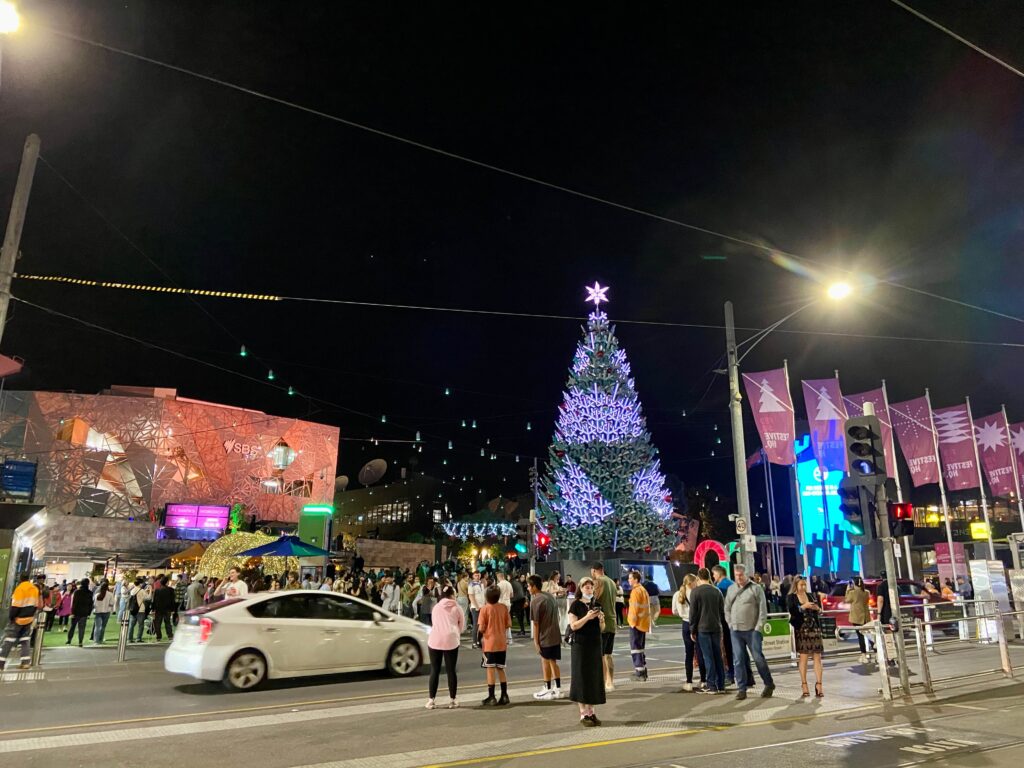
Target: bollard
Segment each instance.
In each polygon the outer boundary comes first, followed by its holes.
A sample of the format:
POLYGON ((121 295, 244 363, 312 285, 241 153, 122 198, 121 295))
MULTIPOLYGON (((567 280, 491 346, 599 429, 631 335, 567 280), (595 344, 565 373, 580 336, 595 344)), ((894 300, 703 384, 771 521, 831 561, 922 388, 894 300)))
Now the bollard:
POLYGON ((934 651, 934 642, 933 631, 931 623, 933 619, 934 606, 929 602, 926 599, 923 604, 924 614, 924 639, 928 651, 934 651))
POLYGON ((1014 677, 1013 667, 1009 656, 1005 630, 1002 615, 997 609, 995 613, 996 632, 1000 655, 1000 660, 1003 673, 1010 678, 1014 677))
POLYGON ((126 661, 126 652, 128 643, 129 631, 129 617, 126 612, 124 617, 120 620, 120 628, 118 641, 117 658, 118 663, 126 661))
POLYGON ((972 632, 970 631, 969 624, 967 620, 968 616, 968 606, 961 596, 957 595, 957 601, 962 609, 963 621, 959 623, 959 638, 962 642, 971 639, 972 632))
POLYGON ((877 619, 874 623, 875 641, 875 648, 877 656, 879 672, 881 680, 881 692, 883 700, 887 701, 891 701, 893 697, 888 668, 885 643, 884 632, 881 624, 877 619))
POLYGON ((43 612, 39 612, 36 617, 34 631, 32 637, 32 644, 31 667, 37 667, 41 666, 41 661, 45 629, 46 614, 43 612))
POLYGON ((922 631, 922 621, 918 618, 914 618, 914 630, 917 647, 918 656, 921 667, 922 681, 924 686, 924 690, 928 693, 932 693, 933 689, 927 657, 927 648, 923 642, 922 631))

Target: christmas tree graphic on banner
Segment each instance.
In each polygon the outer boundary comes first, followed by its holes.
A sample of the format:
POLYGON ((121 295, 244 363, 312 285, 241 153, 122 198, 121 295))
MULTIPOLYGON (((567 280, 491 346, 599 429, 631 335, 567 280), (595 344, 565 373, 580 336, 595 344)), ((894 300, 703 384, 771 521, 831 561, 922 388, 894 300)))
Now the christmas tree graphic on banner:
POLYGON ((818 421, 834 421, 832 420, 844 421, 845 417, 838 409, 833 402, 829 393, 825 387, 821 387, 816 393, 818 397, 815 419, 818 421))
POLYGON ((566 555, 596 550, 663 551, 675 545, 668 522, 674 508, 646 424, 626 357, 600 304, 607 300, 607 288, 596 284, 588 290, 588 301, 595 302, 574 357, 555 428, 540 500, 540 524, 550 532, 553 545, 566 555))
POLYGON ((774 391, 767 379, 762 379, 759 387, 760 391, 758 413, 769 413, 782 412, 786 410, 785 406, 774 393, 774 391))

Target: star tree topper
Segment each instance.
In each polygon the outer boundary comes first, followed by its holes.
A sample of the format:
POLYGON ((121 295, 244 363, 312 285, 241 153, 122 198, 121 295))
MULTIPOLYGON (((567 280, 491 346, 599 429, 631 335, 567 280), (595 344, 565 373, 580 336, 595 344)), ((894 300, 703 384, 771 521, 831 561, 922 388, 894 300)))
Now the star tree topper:
POLYGON ((587 296, 586 301, 595 303, 595 309, 599 309, 600 302, 608 302, 607 293, 610 288, 606 286, 604 287, 600 286, 599 282, 595 281, 593 286, 586 286, 587 296))

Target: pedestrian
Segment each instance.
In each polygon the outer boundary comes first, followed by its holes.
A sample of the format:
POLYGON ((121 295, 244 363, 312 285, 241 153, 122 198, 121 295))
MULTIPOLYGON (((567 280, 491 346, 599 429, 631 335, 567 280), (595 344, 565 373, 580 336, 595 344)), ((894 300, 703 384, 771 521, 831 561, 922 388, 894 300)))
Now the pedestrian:
POLYGON ((593 706, 607 703, 605 694, 602 638, 606 617, 606 610, 594 599, 595 585, 593 578, 585 577, 579 581, 577 596, 568 609, 569 628, 572 633, 571 654, 572 673, 569 698, 578 704, 581 724, 587 727, 601 725, 593 706))
POLYGON ((52 630, 62 598, 62 594, 58 586, 55 581, 51 588, 48 590, 47 595, 43 603, 43 608, 45 615, 45 622, 44 631, 48 632, 52 630))
POLYGON ((562 634, 559 629, 557 608, 554 597, 548 592, 543 591, 544 584, 539 576, 535 574, 529 576, 527 582, 530 595, 530 608, 532 632, 535 649, 541 659, 544 686, 532 696, 536 699, 541 700, 562 699, 559 661, 561 657, 562 634))
POLYGON ((706 674, 705 679, 706 688, 703 692, 711 694, 718 694, 724 691, 725 681, 724 667, 721 653, 722 637, 722 628, 725 622, 724 615, 724 599, 720 591, 711 584, 711 574, 707 568, 700 568, 697 573, 697 584, 689 594, 691 637, 697 641, 704 660, 706 674))
POLYGON ((187 610, 187 599, 188 579, 185 574, 180 574, 174 586, 176 607, 175 616, 180 611, 187 610))
POLYGON ((568 606, 566 602, 567 593, 561 583, 561 578, 558 571, 552 571, 547 581, 544 582, 543 591, 551 596, 555 601, 558 614, 558 624, 560 635, 564 636, 567 626, 567 616, 568 606))
POLYGON ((854 578, 847 588, 844 599, 849 605, 849 621, 856 631, 860 653, 859 662, 864 664, 869 662, 869 646, 868 631, 863 628, 870 622, 870 615, 869 602, 870 594, 864 586, 863 579, 859 576, 854 578))
POLYGON ((398 586, 395 582, 393 576, 385 575, 382 580, 381 592, 382 602, 382 608, 386 611, 397 614, 401 612, 401 594, 398 586))
POLYGON ((114 607, 114 597, 105 578, 100 584, 94 596, 94 619, 92 639, 97 644, 103 644, 107 624, 114 607))
POLYGON ((152 598, 153 624, 155 637, 158 642, 162 640, 162 629, 165 628, 169 640, 173 639, 173 633, 172 616, 176 615, 177 603, 174 589, 169 586, 165 577, 158 577, 152 598))
POLYGON ((518 621, 519 627, 518 636, 523 637, 527 636, 526 627, 526 607, 527 601, 526 596, 525 577, 511 578, 511 583, 513 591, 511 606, 511 615, 513 619, 518 621))
POLYGON ((644 588, 647 592, 650 600, 650 604, 649 611, 651 628, 648 634, 653 634, 661 610, 660 599, 660 590, 656 583, 651 579, 647 579, 642 582, 644 588))
POLYGON ((731 629, 734 657, 736 664, 738 691, 736 699, 741 701, 747 698, 746 690, 754 683, 749 668, 751 658, 765 687, 760 695, 764 698, 771 697, 775 688, 774 681, 762 650, 762 629, 767 621, 767 600, 762 586, 750 580, 744 564, 736 564, 733 569, 736 579, 726 595, 724 607, 727 623, 731 629))
POLYGON ((203 605, 203 598, 206 587, 204 576, 199 576, 189 584, 186 591, 186 610, 193 610, 203 605))
POLYGON ((617 623, 620 628, 626 625, 625 616, 625 597, 623 588, 621 582, 616 582, 616 613, 617 623))
POLYGON ((788 608, 790 615, 790 623, 795 632, 795 644, 798 655, 798 665, 802 686, 802 699, 810 696, 807 681, 807 668, 809 658, 813 657, 813 661, 816 680, 815 687, 815 696, 820 699, 824 696, 822 684, 823 675, 822 662, 823 644, 819 617, 821 608, 817 601, 817 595, 809 593, 806 579, 798 575, 794 581, 793 590, 788 597, 788 608))
POLYGON ((77 626, 78 631, 78 646, 83 647, 86 624, 89 616, 92 612, 94 603, 92 593, 89 588, 90 584, 89 579, 83 577, 73 595, 70 614, 70 621, 66 645, 70 645, 77 626))
POLYGON ((214 595, 226 599, 237 599, 246 597, 249 592, 248 585, 241 578, 241 572, 236 566, 229 569, 227 579, 220 583, 216 589, 214 595))
MULTIPOLYGON (((511 617, 511 610, 513 594, 513 589, 512 584, 508 581, 507 576, 503 571, 499 571, 496 575, 497 580, 496 587, 499 591, 499 603, 505 607, 511 617)), ((507 633, 509 642, 511 640, 511 618, 507 633)))
POLYGON ((480 646, 478 635, 478 619, 479 613, 486 603, 485 596, 485 589, 482 580, 482 574, 478 571, 474 571, 472 575, 471 580, 467 586, 467 594, 469 602, 470 614, 472 622, 472 631, 473 635, 472 644, 472 648, 479 648, 480 646))
POLYGON ((129 618, 129 642, 132 638, 137 627, 137 642, 143 642, 143 633, 145 622, 145 613, 144 608, 145 602, 149 597, 145 581, 142 577, 137 577, 134 581, 133 587, 129 592, 127 611, 129 618))
POLYGON ((77 583, 73 581, 70 586, 65 585, 62 591, 61 601, 58 610, 58 625, 62 630, 68 626, 73 599, 73 593, 77 588, 77 583))
POLYGON ((781 583, 777 575, 772 574, 769 584, 769 596, 773 610, 779 610, 782 604, 781 599, 781 583))
POLYGON ((441 590, 436 584, 433 577, 429 577, 423 587, 419 592, 416 597, 413 604, 414 611, 418 609, 418 614, 420 621, 430 626, 432 622, 433 610, 436 606, 437 602, 441 599, 441 590))
MULTIPOLYGON (((726 684, 730 685, 735 683, 736 675, 730 627, 724 619, 724 611, 722 630, 724 651, 726 684)), ((729 588, 735 583, 728 577, 724 567, 717 565, 710 570, 716 587, 721 591, 724 600, 729 588)))
POLYGON ((693 638, 692 628, 690 620, 690 606, 689 597, 691 590, 698 584, 696 575, 690 573, 685 575, 678 591, 673 595, 672 606, 672 613, 680 617, 682 624, 682 634, 685 656, 685 682, 682 690, 689 692, 693 691, 693 675, 694 661, 696 657, 700 677, 700 687, 703 688, 706 678, 705 666, 703 655, 698 652, 697 645, 693 638))
POLYGON ((632 679, 639 682, 646 681, 648 677, 645 652, 646 636, 650 629, 650 597, 642 583, 642 575, 637 571, 633 570, 628 573, 628 582, 630 586, 629 603, 627 619, 630 629, 630 646, 634 672, 632 679))
POLYGON ((968 579, 963 576, 957 576, 956 581, 958 594, 965 600, 968 601, 973 600, 974 592, 973 587, 969 579, 968 579))
POLYGON ((29 578, 29 573, 21 574, 12 595, 8 618, 8 625, 5 630, 3 642, 0 648, 0 671, 4 670, 8 658, 15 645, 20 645, 20 669, 28 669, 31 663, 30 639, 32 635, 32 629, 36 614, 42 607, 41 597, 38 587, 29 578))
POLYGON ((456 586, 456 602, 463 611, 466 621, 467 626, 471 626, 470 615, 469 613, 470 607, 468 592, 470 578, 467 572, 463 571, 459 575, 456 586))
POLYGON ((448 709, 456 709, 459 705, 457 699, 457 670, 458 652, 462 633, 465 628, 465 617, 454 599, 455 591, 451 586, 445 586, 439 593, 440 599, 432 606, 430 622, 431 628, 428 639, 428 649, 431 667, 430 671, 427 709, 436 709, 435 699, 438 687, 441 667, 443 663, 448 684, 449 696, 448 709))
POLYGON ((616 596, 616 583, 606 575, 602 561, 594 561, 591 566, 591 577, 593 581, 595 603, 601 607, 604 617, 601 628, 603 683, 605 691, 614 691, 614 661, 613 654, 617 625, 616 596))
POLYGON ((479 615, 479 635, 484 655, 483 665, 486 670, 488 695, 482 702, 482 706, 506 705, 510 702, 507 692, 506 662, 508 643, 508 633, 511 627, 511 616, 507 606, 501 602, 501 590, 496 586, 487 589, 485 593, 485 604, 479 615), (496 677, 500 684, 500 699, 495 698, 496 677))

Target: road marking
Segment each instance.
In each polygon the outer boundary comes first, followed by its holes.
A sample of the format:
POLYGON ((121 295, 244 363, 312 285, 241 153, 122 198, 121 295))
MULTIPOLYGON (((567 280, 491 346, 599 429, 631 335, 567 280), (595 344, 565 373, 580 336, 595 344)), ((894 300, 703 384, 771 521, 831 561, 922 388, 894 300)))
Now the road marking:
POLYGON ((953 704, 947 704, 946 706, 971 710, 987 712, 992 710, 987 709, 987 708, 969 705, 963 704, 951 703, 953 704))
POLYGON ((42 671, 12 671, 10 672, 0 672, 0 682, 6 683, 25 682, 35 682, 44 680, 45 673, 42 671))

